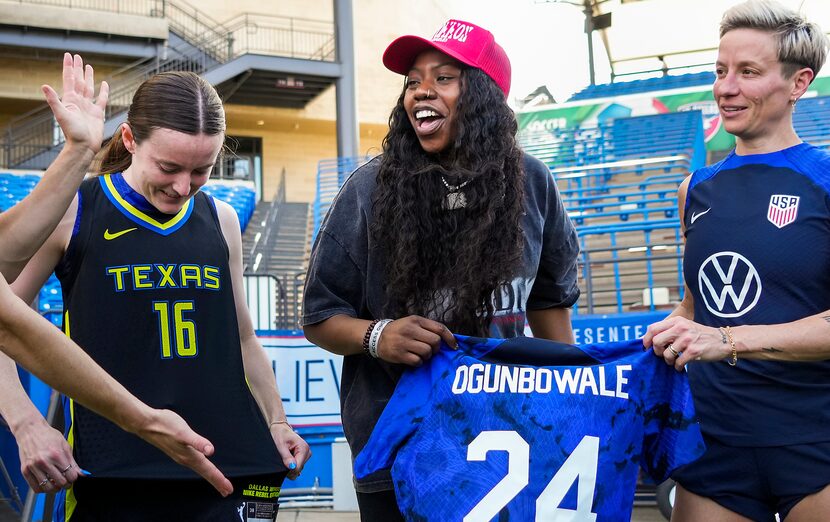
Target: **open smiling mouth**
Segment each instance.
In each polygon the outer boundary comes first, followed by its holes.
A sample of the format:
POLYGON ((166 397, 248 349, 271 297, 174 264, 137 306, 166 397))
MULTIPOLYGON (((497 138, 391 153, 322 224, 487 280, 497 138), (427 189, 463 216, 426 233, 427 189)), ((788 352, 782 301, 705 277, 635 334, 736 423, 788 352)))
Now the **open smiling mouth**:
POLYGON ((746 107, 738 106, 722 106, 720 111, 726 115, 733 115, 737 114, 746 110, 746 107))
POLYGON ((420 134, 430 134, 438 130, 438 129, 442 124, 445 118, 435 111, 430 109, 421 109, 414 112, 416 126, 415 124, 416 131, 420 134))

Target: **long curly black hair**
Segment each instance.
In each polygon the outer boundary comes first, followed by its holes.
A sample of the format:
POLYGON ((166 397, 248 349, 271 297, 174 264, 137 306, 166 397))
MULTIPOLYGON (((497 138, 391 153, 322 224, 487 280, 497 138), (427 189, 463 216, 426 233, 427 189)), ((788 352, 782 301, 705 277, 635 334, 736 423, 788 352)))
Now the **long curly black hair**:
POLYGON ((487 334, 493 317, 493 293, 500 291, 517 276, 523 256, 523 237, 521 219, 525 209, 522 157, 516 141, 517 123, 513 113, 504 100, 504 94, 486 74, 475 68, 464 68, 461 74, 461 90, 456 109, 455 136, 447 149, 438 154, 428 154, 421 147, 403 105, 405 86, 389 119, 390 130, 383 142, 383 151, 373 201, 374 217, 371 229, 372 238, 383 250, 386 262, 386 311, 392 317, 419 314, 442 322, 455 332, 482 336, 487 334), (469 180, 463 190, 467 203, 466 208, 447 210, 444 205, 447 189, 442 182, 441 175, 453 186, 469 180))

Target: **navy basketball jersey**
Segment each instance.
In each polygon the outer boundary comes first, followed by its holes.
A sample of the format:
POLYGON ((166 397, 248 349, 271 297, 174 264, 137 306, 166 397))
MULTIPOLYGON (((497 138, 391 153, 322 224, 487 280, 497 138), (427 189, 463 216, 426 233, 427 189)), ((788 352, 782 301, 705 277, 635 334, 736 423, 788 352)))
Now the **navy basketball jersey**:
POLYGON ((506 520, 629 520, 639 468, 643 466, 656 480, 663 481, 674 469, 697 458, 704 451, 686 378, 644 349, 640 340, 577 347, 534 338, 484 339, 460 337, 457 352, 443 346, 427 365, 405 372, 363 451, 355 459, 355 473, 358 478, 390 465, 399 507, 407 520, 473 521, 506 520))
MULTIPOLYGON (((213 201, 203 193, 196 193, 174 217, 138 205, 148 203, 129 188, 119 173, 86 180, 80 187, 77 228, 56 271, 63 287, 66 333, 112 376, 148 405, 173 410, 182 416, 195 431, 208 438, 215 446, 214 462, 227 477, 273 473, 284 470, 266 424, 248 388, 245 380, 227 250, 213 201)), ((156 448, 70 400, 67 418, 71 423, 67 434, 78 464, 98 478, 196 478, 196 473, 175 463, 156 448)))
MULTIPOLYGON (((804 143, 778 152, 744 156, 732 153, 720 163, 695 171, 689 184, 684 216, 686 231, 684 270, 686 283, 694 299, 694 321, 713 327, 788 323, 830 309, 830 154, 804 143)), ((729 445, 766 446, 830 441, 830 362, 781 362, 739 360, 736 367, 723 362, 688 365, 688 372, 703 432, 729 445)))

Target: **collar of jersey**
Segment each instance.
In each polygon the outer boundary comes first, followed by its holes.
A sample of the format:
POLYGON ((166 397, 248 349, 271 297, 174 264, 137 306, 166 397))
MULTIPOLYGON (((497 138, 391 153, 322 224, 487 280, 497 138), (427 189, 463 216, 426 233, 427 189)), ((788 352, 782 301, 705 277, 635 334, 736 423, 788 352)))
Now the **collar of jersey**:
POLYGON ((115 186, 122 173, 103 175, 99 177, 100 184, 106 196, 117 209, 129 219, 138 225, 165 236, 171 234, 183 226, 187 221, 192 212, 193 206, 193 198, 189 199, 176 215, 163 224, 145 211, 138 208, 136 204, 141 205, 141 201, 134 198, 129 198, 129 194, 124 194, 115 186), (128 200, 133 199, 133 203, 128 200))

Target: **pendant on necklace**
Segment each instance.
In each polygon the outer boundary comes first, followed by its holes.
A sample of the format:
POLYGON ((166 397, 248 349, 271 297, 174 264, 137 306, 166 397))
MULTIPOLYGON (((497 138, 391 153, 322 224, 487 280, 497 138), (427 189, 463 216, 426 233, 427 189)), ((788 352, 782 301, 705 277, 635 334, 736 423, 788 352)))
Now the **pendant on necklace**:
POLYGON ((455 210, 460 209, 466 207, 467 203, 466 198, 463 192, 457 191, 459 192, 449 192, 446 196, 444 205, 445 209, 451 210, 455 210))

